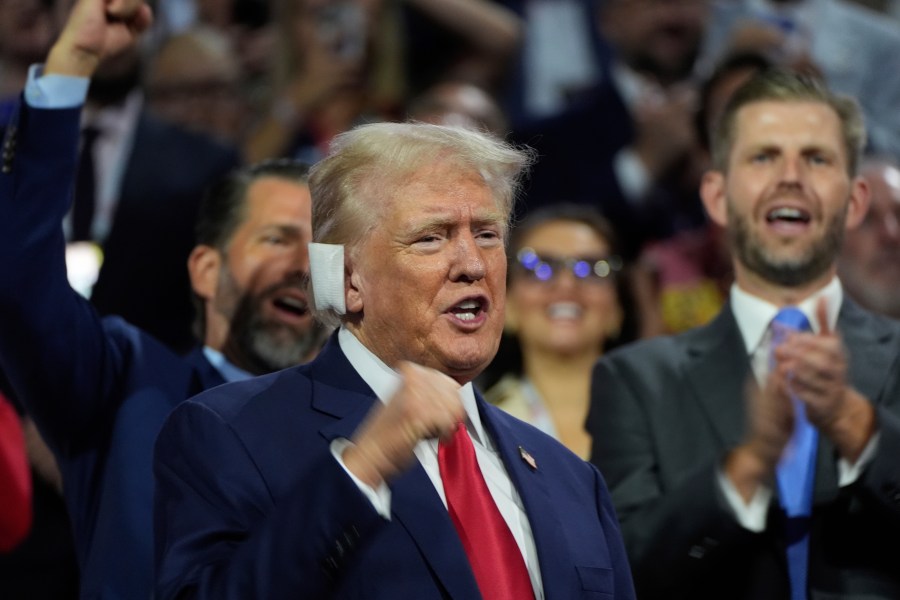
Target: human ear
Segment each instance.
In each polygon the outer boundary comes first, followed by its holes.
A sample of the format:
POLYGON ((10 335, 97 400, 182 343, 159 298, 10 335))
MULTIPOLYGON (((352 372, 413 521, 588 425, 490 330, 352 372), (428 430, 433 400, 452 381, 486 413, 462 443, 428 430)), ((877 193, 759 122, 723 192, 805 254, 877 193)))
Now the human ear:
POLYGON ((345 268, 345 287, 346 309, 348 313, 357 313, 362 312, 364 305, 364 287, 361 276, 357 270, 349 266, 345 268))
POLYGON ((719 171, 707 171, 702 178, 700 188, 700 194, 705 209, 711 220, 721 227, 725 227, 727 222, 727 200, 725 190, 725 175, 719 171))
POLYGON ((864 219, 869 209, 871 196, 868 183, 864 178, 856 177, 851 181, 851 187, 847 210, 847 215, 845 225, 846 229, 855 229, 864 219))
POLYGON ((205 301, 211 301, 216 291, 223 258, 220 252, 213 247, 201 244, 194 247, 188 259, 188 270, 193 291, 205 301))

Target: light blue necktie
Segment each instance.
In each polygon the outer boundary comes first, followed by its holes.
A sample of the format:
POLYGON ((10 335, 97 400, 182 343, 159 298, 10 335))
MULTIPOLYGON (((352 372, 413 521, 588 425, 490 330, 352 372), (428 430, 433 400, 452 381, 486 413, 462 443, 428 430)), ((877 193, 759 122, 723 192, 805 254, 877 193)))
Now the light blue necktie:
MULTIPOLYGON (((817 442, 817 431, 807 420, 803 403, 792 397, 795 416, 794 432, 784 451, 776 470, 779 497, 786 516, 787 556, 792 600, 805 600, 807 585, 809 526, 811 512, 817 442)), ((802 311, 795 307, 785 307, 779 311, 771 323, 772 349, 782 343, 791 332, 811 330, 810 323, 802 311)), ((770 368, 774 369, 774 357, 770 357, 770 368)))

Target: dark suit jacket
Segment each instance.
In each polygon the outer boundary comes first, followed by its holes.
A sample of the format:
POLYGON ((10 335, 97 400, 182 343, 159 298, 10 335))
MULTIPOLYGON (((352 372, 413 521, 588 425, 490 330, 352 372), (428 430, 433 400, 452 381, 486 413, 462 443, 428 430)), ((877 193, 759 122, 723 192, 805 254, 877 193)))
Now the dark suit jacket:
POLYGON ((163 420, 177 403, 196 392, 223 381, 198 351, 183 359, 146 334, 118 318, 101 319, 90 304, 68 287, 61 222, 70 205, 78 139, 79 110, 34 110, 23 105, 7 132, 0 184, 0 368, 8 377, 17 400, 25 406, 60 462, 82 576, 82 598, 148 598, 152 585, 152 445, 163 420))
POLYGON ((198 208, 205 189, 239 164, 238 151, 205 136, 190 132, 144 113, 138 119, 132 148, 123 177, 113 225, 103 245, 104 261, 90 298, 101 314, 121 316, 179 352, 185 352, 196 343, 191 331, 193 312, 187 267, 187 259, 195 243, 194 229, 198 208))
MULTIPOLYGON (((674 337, 660 337, 626 347, 602 358, 595 367, 588 428, 594 439, 592 460, 606 475, 620 518, 640 598, 741 599, 777 600, 788 597, 788 581, 777 499, 772 501, 766 533, 753 534, 738 525, 720 490, 716 477, 724 455, 741 442, 744 430, 744 385, 752 377, 745 347, 729 306, 710 324, 674 337)), ((875 404, 881 433, 876 455, 855 483, 840 489, 837 484, 837 459, 834 447, 820 435, 812 521, 809 581, 812 598, 900 599, 900 549, 900 394, 900 324, 864 311, 845 297, 837 325, 849 354, 849 377, 854 387, 875 404)))
MULTIPOLYGON (((242 383, 220 386, 178 406, 164 426, 155 449, 158 598, 261 598, 472 599, 479 597, 474 577, 450 518, 428 476, 418 463, 392 483, 391 520, 382 519, 329 452, 332 439, 351 436, 377 399, 345 357, 334 336, 314 362, 242 383)), ((597 470, 542 433, 477 398, 482 421, 495 442, 511 480, 520 493, 533 530, 547 599, 633 598, 633 590, 618 527, 602 477, 597 470), (532 454, 538 467, 533 471, 520 456, 520 447, 532 454)))

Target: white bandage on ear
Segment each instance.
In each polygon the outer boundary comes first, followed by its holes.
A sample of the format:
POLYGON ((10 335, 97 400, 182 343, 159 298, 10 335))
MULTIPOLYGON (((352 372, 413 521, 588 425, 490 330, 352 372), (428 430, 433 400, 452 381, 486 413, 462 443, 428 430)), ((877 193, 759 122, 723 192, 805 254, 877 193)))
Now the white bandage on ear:
POLYGON ((316 309, 322 311, 330 309, 340 315, 346 314, 346 308, 344 290, 344 246, 340 244, 314 243, 310 242, 308 246, 309 252, 310 272, 315 301, 316 309))

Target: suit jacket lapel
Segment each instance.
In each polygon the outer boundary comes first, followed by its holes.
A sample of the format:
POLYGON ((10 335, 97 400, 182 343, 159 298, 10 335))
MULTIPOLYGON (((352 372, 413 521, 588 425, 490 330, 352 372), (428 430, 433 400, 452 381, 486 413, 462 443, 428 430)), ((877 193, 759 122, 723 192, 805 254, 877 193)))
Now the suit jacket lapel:
POLYGON ((750 365, 745 346, 730 308, 726 306, 709 325, 685 335, 685 373, 695 397, 709 417, 709 423, 719 437, 722 448, 729 448, 739 443, 743 434, 745 425, 745 390, 749 380, 752 384, 750 365))
MULTIPOLYGON (((463 548, 445 507, 424 469, 417 461, 409 470, 391 483, 391 515, 410 535, 435 577, 452 598, 465 599, 478 597, 478 589, 463 548)), ((350 438, 378 399, 350 364, 333 336, 315 364, 313 406, 317 410, 335 417, 334 421, 321 429, 321 434, 329 441, 339 437, 350 438)))
POLYGON ((521 497, 530 525, 538 556, 545 595, 546 599, 579 597, 583 593, 573 577, 575 560, 568 551, 569 546, 562 534, 563 529, 558 517, 558 509, 551 500, 547 490, 546 471, 541 469, 542 456, 535 449, 529 448, 521 442, 515 432, 504 419, 498 418, 501 410, 487 404, 479 395, 478 402, 482 423, 492 438, 513 485, 521 497), (522 449, 532 456, 538 468, 532 468, 522 455, 522 449))
POLYGON ((880 396, 885 384, 894 356, 892 352, 886 351, 892 338, 890 330, 880 327, 873 316, 863 310, 851 300, 845 296, 839 316, 838 327, 849 356, 849 376, 851 385, 864 396, 877 405, 883 400, 880 396))

